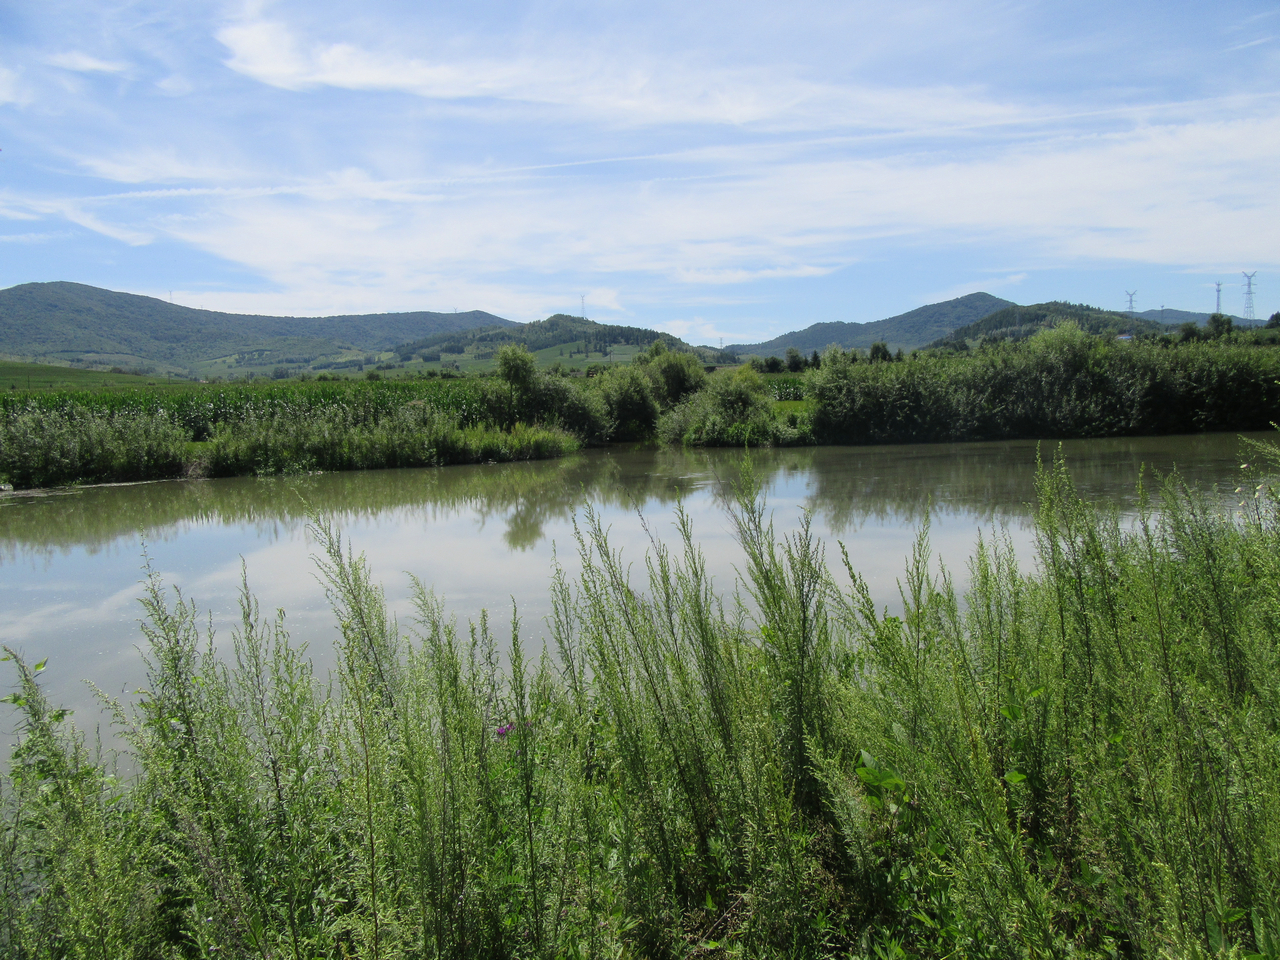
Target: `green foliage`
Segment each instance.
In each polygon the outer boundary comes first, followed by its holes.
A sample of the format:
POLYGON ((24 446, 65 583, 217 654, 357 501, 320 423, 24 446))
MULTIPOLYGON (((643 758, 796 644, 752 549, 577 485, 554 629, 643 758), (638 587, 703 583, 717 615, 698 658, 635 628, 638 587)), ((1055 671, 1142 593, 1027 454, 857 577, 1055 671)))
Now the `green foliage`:
POLYGON ((708 376, 697 356, 689 353, 668 350, 661 341, 656 341, 648 353, 638 357, 637 361, 652 381, 654 397, 663 409, 673 406, 692 394, 702 389, 708 376))
POLYGON ((509 380, 500 375, 500 379, 481 381, 481 407, 485 421, 497 423, 523 422, 557 427, 571 433, 583 442, 596 443, 608 440, 614 434, 614 424, 604 397, 598 389, 586 386, 553 372, 539 371, 527 361, 533 358, 523 346, 506 345, 500 351, 498 356, 507 358, 509 380))
POLYGON ((534 352, 564 345, 585 343, 587 351, 597 353, 607 346, 621 345, 644 347, 657 343, 673 349, 689 350, 689 346, 671 335, 644 328, 596 323, 585 318, 556 314, 546 319, 517 326, 477 329, 464 334, 442 333, 398 346, 396 350, 401 353, 415 353, 427 350, 458 354, 469 350, 491 350, 502 345, 519 344, 534 352))
POLYGON ((466 426, 478 424, 486 414, 479 382, 471 379, 431 380, 368 381, 349 380, 269 382, 239 385, 194 385, 178 390, 147 388, 97 392, 72 390, 0 396, 0 416, 18 409, 72 412, 84 410, 113 415, 164 415, 189 432, 194 441, 206 441, 218 425, 277 415, 303 418, 335 409, 344 409, 363 422, 376 422, 415 400, 454 415, 466 426))
POLYGON ((640 368, 634 365, 626 365, 606 372, 599 380, 599 389, 614 425, 613 438, 617 440, 635 440, 644 439, 652 435, 660 412, 659 404, 654 395, 653 383, 640 368))
POLYGON ((1207 333, 1210 338, 1220 338, 1228 335, 1232 332, 1234 324, 1230 317, 1220 313, 1214 313, 1209 318, 1207 322, 1207 333))
POLYGON ((191 474, 222 476, 255 473, 292 473, 539 458, 564 454, 580 443, 559 424, 565 422, 592 440, 595 410, 569 396, 556 397, 561 416, 546 418, 544 427, 507 419, 504 407, 494 415, 483 385, 477 380, 273 383, 260 386, 208 387, 175 393, 140 390, 103 393, 68 391, 0 399, 0 475, 16 486, 31 487, 70 483, 159 479, 191 474))
POLYGON ((1195 342, 1206 338, 1205 332, 1194 322, 1189 321, 1182 324, 1178 327, 1178 333, 1179 341, 1184 343, 1195 342))
POLYGON ((701 446, 745 446, 797 441, 797 435, 782 424, 774 414, 767 381, 750 366, 745 366, 734 372, 721 372, 709 378, 704 389, 665 413, 658 424, 658 435, 665 443, 701 446))
POLYGON ((1020 340, 1061 324, 1070 323, 1093 335, 1110 336, 1123 333, 1153 335, 1161 333, 1166 329, 1163 324, 1150 320, 1080 304, 1061 302, 1047 302, 1028 306, 1009 305, 961 327, 927 344, 928 349, 954 349, 970 340, 981 341, 1020 340))
POLYGON ((524 344, 507 344, 500 348, 496 357, 496 367, 498 375, 514 391, 523 396, 532 388, 534 382, 536 363, 535 359, 524 344))
POLYGON ((530 426, 518 421, 505 431, 485 426, 462 427, 454 417, 424 405, 410 405, 374 423, 362 422, 339 408, 303 418, 281 416, 254 418, 217 429, 201 456, 201 472, 211 476, 291 473, 429 466, 459 463, 537 459, 562 455, 577 448, 576 438, 554 427, 530 426))
POLYGON ((172 477, 181 474, 186 457, 187 434, 163 414, 126 415, 90 409, 46 410, 30 405, 11 410, 0 418, 0 479, 21 488, 49 486, 77 482, 135 481, 172 477))
POLYGON ((949 349, 903 357, 877 342, 868 363, 836 347, 803 374, 758 374, 757 368, 784 367, 777 357, 708 377, 695 356, 655 344, 632 364, 603 366, 587 378, 571 378, 559 370, 540 371, 525 346, 507 343, 499 347, 498 376, 385 381, 277 381, 250 385, 0 394, 0 476, 23 486, 81 481, 142 479, 203 473, 282 472, 447 463, 546 455, 582 444, 657 437, 669 443, 717 446, 1113 436, 1264 428, 1280 414, 1280 357, 1269 331, 1228 331, 1207 339, 1193 326, 1188 343, 1162 338, 1125 342, 1091 335, 1070 321, 1019 340, 993 341, 974 351, 949 349), (497 435, 522 425, 545 428, 536 441, 504 443, 497 435), (802 404, 790 409, 774 408, 773 400, 802 404))
POLYGON ((808 393, 813 405, 813 432, 818 441, 851 443, 1160 434, 1209 430, 1265 429, 1280 413, 1280 351, 1221 341, 1170 346, 1158 341, 1122 342, 1088 335, 1073 323, 1043 330, 1024 341, 994 343, 970 355, 934 353, 902 363, 857 364, 839 350, 829 352, 820 369, 806 374, 808 393))
MULTIPOLYGON (((5 649, 17 672, 18 742, 0 782, 0 952, 26 960, 72 957, 590 957, 645 956, 1066 957, 1277 956, 1280 934, 1280 665, 1275 642, 1280 606, 1280 506, 1275 485, 1254 477, 1243 513, 1216 515, 1202 497, 1169 481, 1131 523, 1081 502, 1060 462, 1040 472, 1034 573, 1021 572, 1003 538, 978 541, 963 600, 931 559, 925 524, 902 581, 902 616, 880 612, 848 557, 837 581, 807 525, 779 540, 747 472, 732 515, 744 559, 739 593, 715 593, 688 517, 680 511, 675 549, 654 541, 638 583, 589 508, 576 528, 581 574, 555 573, 548 626, 553 653, 534 654, 517 618, 502 649, 486 615, 461 632, 423 584, 404 627, 390 613, 364 559, 318 522, 319 566, 340 631, 338 669, 326 686, 288 635, 283 613, 264 620, 245 583, 233 642, 216 655, 193 604, 149 576, 144 596, 145 688, 113 711, 129 746, 127 785, 90 753, 68 715, 47 702, 35 667, 5 649)), ((1272 472, 1280 466, 1274 444, 1254 451, 1272 472)))
MULTIPOLYGON (((0 361, 0 390, 5 392, 58 390, 96 388, 133 388, 147 384, 145 377, 139 373, 125 372, 119 369, 109 372, 43 363, 25 363, 0 361)), ((181 390, 189 384, 182 381, 165 381, 162 386, 181 390)))

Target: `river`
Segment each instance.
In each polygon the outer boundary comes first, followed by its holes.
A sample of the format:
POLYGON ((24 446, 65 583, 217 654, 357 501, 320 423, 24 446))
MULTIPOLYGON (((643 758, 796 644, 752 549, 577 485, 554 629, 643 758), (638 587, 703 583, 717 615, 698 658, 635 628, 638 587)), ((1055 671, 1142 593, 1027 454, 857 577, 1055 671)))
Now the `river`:
MULTIPOLYGON (((49 658, 43 678, 52 701, 77 709, 79 720, 98 715, 86 679, 114 696, 134 689, 144 680, 138 650, 144 556, 159 577, 197 603, 221 644, 237 622, 241 564, 265 612, 284 608, 293 640, 306 643, 322 672, 331 662, 335 625, 313 559, 318 545, 308 529, 310 514, 333 523, 357 552, 363 552, 402 626, 412 621, 411 574, 431 586, 463 624, 486 607, 499 624, 508 622, 513 603, 533 644, 545 634, 549 578, 556 562, 572 574, 578 567, 573 523, 588 504, 610 529, 610 541, 633 565, 639 587, 650 535, 672 541, 674 510, 682 502, 720 592, 731 592, 741 561, 726 508, 742 475, 743 452, 613 448, 553 461, 260 479, 248 478, 87 487, 0 497, 0 638, 32 660, 49 658)), ((880 605, 898 607, 897 584, 922 520, 930 514, 933 551, 963 588, 968 558, 980 532, 1005 531, 1023 560, 1032 562, 1034 479, 1038 452, 1051 459, 1057 443, 1013 442, 754 451, 750 463, 781 535, 794 530, 806 510, 837 567, 839 539, 880 605)), ((1078 489, 1087 499, 1133 513, 1140 468, 1163 473, 1173 469, 1201 487, 1216 487, 1226 507, 1236 501, 1242 458, 1237 434, 1068 441, 1061 446, 1078 489)))

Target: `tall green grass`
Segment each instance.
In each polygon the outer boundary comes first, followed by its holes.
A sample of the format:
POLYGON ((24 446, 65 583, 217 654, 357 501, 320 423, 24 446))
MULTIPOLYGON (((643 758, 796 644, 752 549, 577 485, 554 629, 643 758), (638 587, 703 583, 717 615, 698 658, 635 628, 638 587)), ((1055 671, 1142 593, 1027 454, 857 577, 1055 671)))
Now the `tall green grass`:
POLYGON ((338 411, 363 423, 376 423, 415 402, 456 416, 462 426, 472 426, 485 421, 482 382, 461 377, 447 380, 343 381, 292 381, 234 385, 190 385, 179 391, 140 388, 97 392, 80 390, 0 395, 0 413, 7 415, 20 411, 92 412, 112 416, 163 416, 188 432, 192 441, 207 441, 218 426, 252 419, 279 418, 301 419, 338 411))
POLYGON ((361 423, 352 413, 340 409, 317 413, 305 418, 282 416, 255 418, 217 428, 199 464, 199 472, 211 476, 370 469, 538 459, 562 455, 578 448, 578 441, 564 430, 516 423, 507 431, 485 426, 461 427, 455 417, 429 407, 409 405, 375 423, 361 423))
POLYGON ((489 416, 491 390, 474 382, 460 387, 453 382, 425 381, 395 383, 301 384, 186 391, 182 393, 93 394, 82 391, 26 397, 0 411, 0 480, 24 488, 83 482, 126 481, 195 476, 294 473, 316 470, 347 470, 532 459, 562 455, 579 447, 579 440, 554 421, 544 424, 495 420, 489 416))
POLYGON ((978 542, 963 601, 930 558, 926 524, 902 579, 903 616, 878 611, 846 552, 844 587, 806 524, 779 538, 749 484, 732 512, 743 554, 738 592, 716 591, 683 512, 674 549, 655 540, 638 577, 588 508, 576 529, 582 574, 553 576, 549 650, 532 650, 519 619, 499 638, 487 617, 460 629, 421 583, 410 623, 392 618, 364 560, 319 522, 320 566, 340 631, 338 670, 325 681, 288 636, 284 614, 264 618, 245 584, 232 648, 216 656, 193 603, 151 577, 144 596, 146 689, 113 709, 130 751, 119 763, 99 752, 41 692, 38 672, 15 654, 20 739, 0 788, 0 948, 13 957, 602 957, 633 956, 1085 957, 1280 956, 1280 516, 1275 487, 1257 481, 1238 517, 1215 514, 1195 492, 1167 483, 1130 523, 1081 502, 1061 463, 1040 473, 1036 564, 1025 572, 999 536, 978 542))
POLYGON ((134 481, 180 476, 186 460, 187 433, 161 414, 122 415, 89 409, 43 410, 25 406, 0 418, 0 479, 20 487, 42 487, 77 482, 134 481))
POLYGON ((816 440, 826 443, 869 443, 983 439, 1129 436, 1224 430, 1264 430, 1280 416, 1280 350, 1220 341, 1171 345, 1162 341, 1121 342, 1085 334, 1068 322, 1023 341, 991 344, 968 356, 927 354, 903 363, 852 362, 854 358, 838 350, 828 354, 820 368, 806 372, 806 389, 813 405, 812 428, 816 440))

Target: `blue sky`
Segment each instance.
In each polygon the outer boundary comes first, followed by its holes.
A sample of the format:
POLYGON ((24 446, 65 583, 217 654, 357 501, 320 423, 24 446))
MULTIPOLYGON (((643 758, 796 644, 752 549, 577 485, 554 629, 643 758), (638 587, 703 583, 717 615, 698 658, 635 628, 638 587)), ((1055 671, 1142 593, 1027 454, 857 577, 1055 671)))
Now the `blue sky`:
POLYGON ((215 309, 293 315, 478 307, 522 322, 585 305, 592 319, 660 327, 697 342, 758 340, 824 320, 870 321, 978 289, 1025 303, 1057 298, 1121 309, 1133 289, 1137 308, 1213 309, 1215 279, 1223 282, 1223 309, 1242 313, 1242 270, 1257 271, 1256 315, 1280 310, 1280 4, 1256 2, 751 2, 291 2, 0 1, 0 284, 69 279, 215 309))

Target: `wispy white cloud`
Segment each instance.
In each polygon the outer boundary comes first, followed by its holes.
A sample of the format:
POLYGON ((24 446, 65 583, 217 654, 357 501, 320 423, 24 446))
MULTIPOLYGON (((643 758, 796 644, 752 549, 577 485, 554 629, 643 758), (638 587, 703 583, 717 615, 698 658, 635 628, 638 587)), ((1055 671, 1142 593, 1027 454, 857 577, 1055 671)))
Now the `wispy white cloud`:
POLYGON ((49 56, 46 61, 50 65, 74 72, 87 73, 102 73, 117 74, 126 72, 129 68, 129 64, 118 61, 109 61, 78 51, 68 51, 49 56))
POLYGON ((30 97, 21 87, 17 72, 11 69, 0 66, 0 104, 23 104, 29 102, 30 97))
POLYGON ((806 80, 794 71, 758 65, 751 68, 688 64, 677 57, 652 57, 567 49, 556 43, 536 57, 521 54, 512 58, 466 57, 433 61, 366 49, 346 42, 304 41, 284 22, 255 18, 220 29, 217 37, 231 53, 226 66, 260 82, 294 92, 326 86, 349 90, 400 92, 432 100, 494 99, 568 108, 616 123, 673 124, 763 124, 793 129, 838 126, 900 127, 906 125, 1009 123, 1020 115, 1018 108, 983 98, 978 92, 939 85, 906 90, 887 86, 842 85, 806 80))
POLYGON ((42 243, 65 238, 67 234, 56 232, 29 232, 16 234, 0 234, 0 243, 29 244, 42 243))
MULTIPOLYGON (((0 142, 7 178, 0 218, 45 221, 28 233, 56 233, 64 223, 108 241, 186 252, 189 272, 210 271, 207 281, 179 283, 208 306, 282 313, 478 306, 521 319, 575 307, 585 289, 601 316, 648 317, 656 306, 691 335, 717 336, 718 316, 737 311, 745 324, 772 324, 780 307, 760 291, 836 289, 874 262, 906 263, 914 250, 965 252, 963 268, 922 271, 920 296, 973 290, 965 277, 989 277, 983 289, 1027 290, 1044 267, 1102 263, 1187 271, 1242 263, 1280 269, 1280 99, 1256 78, 1274 45, 1233 32, 1256 15, 1250 0, 1227 0, 1224 35, 1246 43, 1217 71, 1193 66, 1203 30, 1187 21, 1161 37, 1159 60, 1113 56, 1117 24, 1079 24, 1076 7, 921 1, 813 2, 786 14, 765 2, 616 4, 604 9, 531 4, 390 11, 375 3, 356 16, 337 6, 279 0, 178 16, 162 28, 127 8, 97 17, 85 0, 59 0, 72 12, 42 43, 3 49, 0 102, 38 104, 14 148, 0 142), (94 83, 82 73, 126 77, 129 83, 94 83)), ((156 262, 134 289, 170 287, 169 268, 156 262)), ((1138 17, 1117 7, 1118 24, 1138 17)))
POLYGON ((120 211, 113 210, 104 217, 87 208, 93 205, 77 199, 57 198, 26 198, 9 196, 0 198, 0 218, 23 221, 60 221, 76 225, 97 234, 133 246, 149 244, 154 239, 151 232, 138 229, 131 225, 133 217, 120 217, 120 211))
POLYGON ((1225 52, 1233 52, 1242 50, 1272 42, 1276 39, 1274 36, 1266 36, 1234 45, 1226 48, 1225 52))
POLYGON ((246 174, 253 176, 252 172, 242 170, 204 158, 183 157, 173 146, 126 150, 117 150, 110 154, 82 153, 75 155, 76 164, 95 177, 118 183, 140 184, 185 181, 206 184, 222 184, 243 180, 246 174))
MULTIPOLYGON (((316 290, 322 299, 385 288, 392 298, 481 295, 522 315, 549 298, 532 293, 541 280, 569 269, 593 275, 627 274, 696 289, 768 279, 818 277, 873 253, 883 239, 911 237, 945 244, 982 240, 1018 243, 1041 258, 1098 259, 1203 267, 1244 260, 1280 268, 1280 176, 1271 160, 1280 150, 1280 117, 1174 125, 1010 147, 961 161, 939 153, 873 159, 792 157, 788 162, 762 162, 746 147, 734 165, 726 152, 698 178, 642 177, 628 183, 575 180, 570 203, 561 180, 533 174, 518 179, 384 180, 357 168, 271 187, 132 191, 61 208, 66 219, 135 244, 161 234, 254 270, 285 291, 316 290), (194 204, 186 214, 138 218, 138 210, 164 197, 194 204)), ((627 310, 626 295, 616 287, 601 309, 627 310)), ((1024 276, 1017 271, 985 287, 1016 284, 1024 276)))
POLYGON ((194 85, 186 78, 176 74, 166 77, 156 82, 156 87, 169 96, 184 96, 194 91, 194 85))

